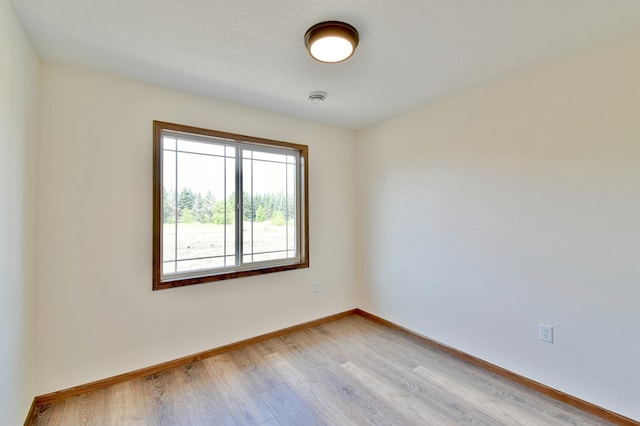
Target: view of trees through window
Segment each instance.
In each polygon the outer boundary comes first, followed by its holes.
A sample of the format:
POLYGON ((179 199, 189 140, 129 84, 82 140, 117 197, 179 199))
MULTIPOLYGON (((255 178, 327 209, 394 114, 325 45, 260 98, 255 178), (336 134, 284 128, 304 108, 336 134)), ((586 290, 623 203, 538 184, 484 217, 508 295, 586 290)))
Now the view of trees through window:
POLYGON ((274 148, 261 148, 214 139, 194 138, 168 133, 163 136, 163 172, 162 207, 163 235, 163 273, 167 275, 220 268, 239 267, 255 263, 296 257, 297 236, 296 154, 274 148), (242 197, 236 197, 238 184, 242 186, 242 197), (241 208, 235 209, 238 202, 241 208))
MULTIPOLYGON (((210 191, 205 194, 196 193, 189 188, 185 188, 175 197, 173 188, 163 187, 163 223, 170 224, 178 222, 183 223, 218 224, 233 224, 235 208, 235 193, 231 194, 226 200, 217 200, 210 191)), ((252 197, 250 193, 243 193, 244 203, 243 220, 259 222, 271 221, 275 225, 283 226, 287 218, 295 218, 295 199, 282 193, 276 194, 256 194, 252 197)))

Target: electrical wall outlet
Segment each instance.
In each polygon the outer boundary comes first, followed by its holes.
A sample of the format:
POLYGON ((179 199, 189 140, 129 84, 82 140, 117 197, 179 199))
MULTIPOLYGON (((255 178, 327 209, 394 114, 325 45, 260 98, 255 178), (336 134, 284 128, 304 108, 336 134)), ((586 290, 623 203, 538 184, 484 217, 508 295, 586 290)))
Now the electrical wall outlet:
POLYGON ((312 286, 312 292, 315 293, 319 293, 320 289, 320 282, 318 281, 313 281, 312 286))
POLYGON ((539 326, 539 339, 544 342, 551 343, 553 343, 553 326, 540 323, 539 326))

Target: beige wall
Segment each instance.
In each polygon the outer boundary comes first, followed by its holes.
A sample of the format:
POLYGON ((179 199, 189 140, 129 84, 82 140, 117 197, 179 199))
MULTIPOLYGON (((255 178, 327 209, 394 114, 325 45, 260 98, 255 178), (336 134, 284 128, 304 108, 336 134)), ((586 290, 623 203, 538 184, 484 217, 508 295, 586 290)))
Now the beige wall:
POLYGON ((29 43, 7 0, 0 0, 0 197, 0 290, 0 422, 9 425, 22 424, 35 393, 34 358, 34 327, 35 245, 35 149, 37 141, 37 104, 39 75, 39 60, 29 43))
POLYGON ((640 32, 494 83, 358 132, 358 177, 363 194, 359 203, 362 223, 360 234, 363 307, 413 330, 525 376, 636 419, 640 419, 640 222, 640 32), (554 325, 556 341, 553 345, 538 341, 538 322, 554 325))
POLYGON ((159 363, 356 307, 352 292, 354 240, 353 233, 354 152, 352 132, 72 68, 45 63, 42 70, 42 140, 38 163, 40 176, 38 269, 37 392, 42 394, 159 363), (309 145, 310 199, 310 268, 153 292, 151 291, 152 195, 152 120, 160 120, 305 144, 309 145), (320 281, 320 293, 312 294, 312 281, 320 281))

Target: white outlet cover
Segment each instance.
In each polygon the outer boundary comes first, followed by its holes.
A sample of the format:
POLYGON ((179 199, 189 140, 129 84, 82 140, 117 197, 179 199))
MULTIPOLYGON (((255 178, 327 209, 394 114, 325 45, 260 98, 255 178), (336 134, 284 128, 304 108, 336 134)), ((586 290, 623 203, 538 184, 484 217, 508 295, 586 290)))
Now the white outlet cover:
POLYGON ((553 343, 553 326, 540 323, 539 326, 539 339, 544 342, 551 343, 553 343))

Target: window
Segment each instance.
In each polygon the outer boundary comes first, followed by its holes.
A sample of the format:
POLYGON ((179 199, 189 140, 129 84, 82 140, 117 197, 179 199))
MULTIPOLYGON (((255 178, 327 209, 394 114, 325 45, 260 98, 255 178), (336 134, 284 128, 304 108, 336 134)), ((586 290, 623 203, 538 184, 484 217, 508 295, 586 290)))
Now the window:
POLYGON ((153 290, 272 272, 308 267, 308 146, 282 142, 154 121, 153 236, 153 290))

